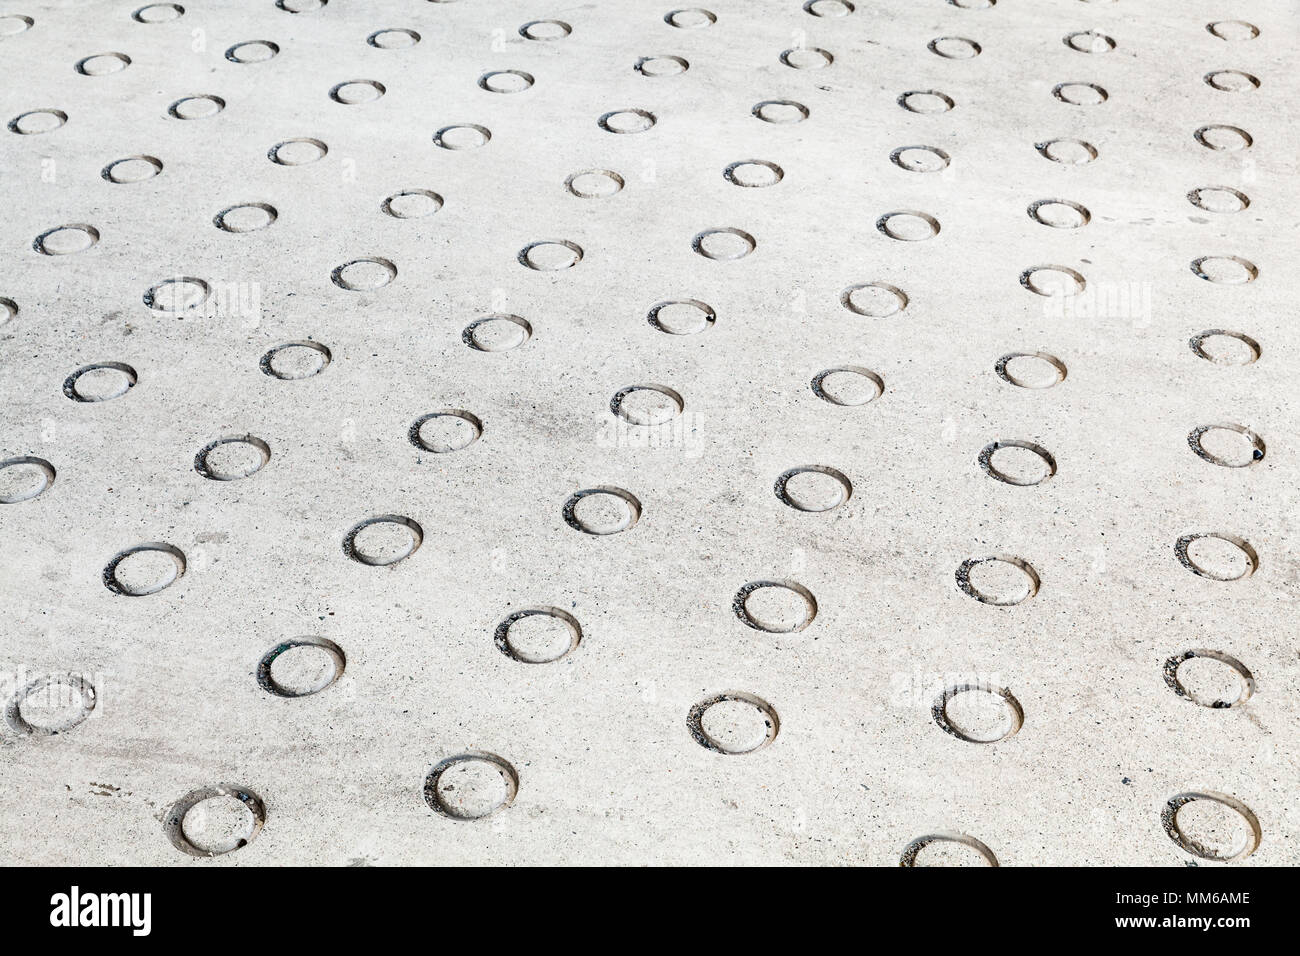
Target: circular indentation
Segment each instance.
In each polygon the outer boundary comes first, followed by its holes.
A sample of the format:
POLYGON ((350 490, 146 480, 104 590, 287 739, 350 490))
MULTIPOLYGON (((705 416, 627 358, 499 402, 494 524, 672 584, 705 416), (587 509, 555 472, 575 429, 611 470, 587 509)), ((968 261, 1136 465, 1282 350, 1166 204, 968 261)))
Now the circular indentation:
POLYGON ((279 45, 271 41, 262 40, 243 41, 232 46, 225 51, 225 58, 232 62, 240 64, 250 64, 268 61, 276 56, 280 51, 279 45))
POLYGON ((337 644, 327 639, 307 636, 283 641, 270 650, 261 658, 257 670, 257 681, 264 690, 279 697, 294 698, 312 695, 325 689, 341 677, 346 663, 343 651, 337 644))
POLYGON ((231 205, 214 215, 213 223, 217 228, 230 233, 244 233, 257 231, 268 227, 278 219, 278 211, 270 204, 259 202, 231 205))
POLYGON ((482 422, 470 412, 460 409, 446 408, 422 415, 411 424, 408 430, 408 440, 416 447, 429 452, 440 454, 461 450, 476 442, 481 436, 483 429, 482 422))
POLYGON ((1174 548, 1176 556, 1182 565, 1199 576, 1218 581, 1236 581, 1248 577, 1258 569, 1259 559, 1255 549, 1245 540, 1232 534, 1217 532, 1202 532, 1184 535, 1177 540, 1174 548))
POLYGON ((1019 440, 999 440, 986 445, 979 454, 978 463, 984 472, 998 481, 1017 486, 1033 486, 1041 483, 1055 474, 1057 469, 1054 457, 1045 449, 1035 443, 1019 440))
POLYGON ((611 398, 610 409, 613 414, 633 425, 654 426, 662 425, 681 414, 684 409, 684 400, 678 392, 665 386, 653 384, 641 384, 623 387, 611 398))
POLYGON ((785 177, 781 167, 771 161, 752 159, 732 163, 724 169, 724 178, 734 185, 753 188, 766 187, 779 183, 785 177))
POLYGON ((332 355, 328 347, 306 339, 279 344, 267 351, 260 360, 260 367, 265 374, 281 380, 297 380, 313 377, 323 372, 332 360, 332 355))
POLYGON ((53 736, 71 729, 90 717, 97 703, 97 693, 90 681, 79 675, 68 673, 41 676, 31 681, 17 691, 7 702, 5 708, 5 720, 11 730, 22 735, 53 736))
POLYGON ((756 630, 777 634, 796 633, 809 626, 817 614, 818 606, 813 594, 806 588, 796 582, 787 580, 760 580, 746 583, 733 598, 732 610, 745 625, 756 630))
POLYGON ((1207 125, 1199 128, 1193 134, 1197 142, 1206 147, 1213 150, 1230 152, 1243 150, 1250 147, 1253 143, 1253 139, 1250 134, 1240 128, 1228 125, 1207 125))
POLYGON ((9 121, 7 127, 12 132, 23 135, 34 135, 48 133, 64 125, 68 121, 68 116, 64 111, 56 109, 37 109, 20 114, 9 121))
POLYGON ((1053 87, 1052 94, 1058 100, 1072 105, 1083 106, 1097 105, 1104 102, 1108 99, 1108 92, 1097 84, 1082 82, 1065 82, 1053 87))
POLYGON ((799 123, 809 118, 810 113, 807 107, 797 102, 789 100, 765 100, 754 105, 751 110, 751 114, 762 121, 777 125, 789 125, 799 123))
POLYGON ((440 129, 433 135, 433 142, 439 147, 450 150, 462 150, 482 147, 490 141, 492 133, 484 126, 473 124, 453 124, 440 129))
POLYGON ((961 37, 949 36, 932 39, 926 46, 933 53, 947 59, 970 59, 979 55, 982 51, 980 44, 975 41, 961 37))
POLYGON ((1171 797, 1162 810, 1161 823, 1171 840, 1186 852, 1203 859, 1225 862, 1244 859, 1257 849, 1262 839, 1262 832, 1258 819, 1248 806, 1228 795, 1210 791, 1189 791, 1171 797))
POLYGON ((1047 297, 1062 297, 1078 294, 1087 286, 1084 277, 1074 269, 1059 265, 1038 265, 1025 270, 1020 277, 1020 282, 1023 287, 1036 294, 1047 297))
POLYGON ((211 295, 211 285, 204 280, 187 276, 180 276, 165 280, 149 288, 142 297, 145 306, 156 311, 177 312, 191 310, 205 303, 211 295))
POLYGON ((168 115, 181 120, 193 120, 212 117, 221 112, 226 106, 225 100, 219 96, 207 94, 203 94, 182 98, 172 103, 167 110, 168 115))
POLYGON ((848 0, 807 0, 803 6, 803 10, 813 16, 828 18, 844 17, 854 12, 855 6, 848 0))
POLYGON ((949 154, 942 150, 931 146, 918 145, 901 147, 891 151, 890 161, 902 169, 915 172, 939 172, 947 168, 951 162, 949 154))
POLYGON ((1198 357, 1222 365, 1248 365, 1258 360, 1261 354, 1261 347, 1257 341, 1243 333, 1220 329, 1210 329, 1193 336, 1189 343, 1192 350, 1198 357))
POLYGON ((266 442, 252 435, 241 435, 225 437, 209 442, 196 455, 194 466, 199 475, 212 480, 228 481, 246 478, 260 471, 270 461, 271 451, 266 442))
POLYGON ((1063 39, 1064 44, 1076 51, 1084 53, 1104 53, 1116 49, 1116 41, 1108 35, 1092 30, 1069 33, 1063 39))
POLYGON ((101 172, 101 176, 110 182, 118 184, 130 184, 144 181, 160 174, 163 168, 163 163, 155 157, 144 155, 136 155, 117 160, 105 166, 101 172))
POLYGON ((778 476, 774 485, 774 492, 777 498, 795 510, 806 512, 823 512, 832 510, 847 502, 852 495, 852 485, 844 474, 833 468, 817 465, 808 465, 789 469, 778 476))
POLYGON ((175 3, 157 3, 147 5, 138 9, 131 14, 132 18, 139 23, 150 24, 168 22, 178 19, 186 13, 184 7, 175 3))
POLYGON ((1044 157, 1052 161, 1065 165, 1084 165, 1092 162, 1098 158, 1098 151, 1094 146, 1085 141, 1074 139, 1056 139, 1035 144, 1036 150, 1044 157))
POLYGON ((952 110, 955 106, 954 100, 945 94, 935 90, 919 90, 906 92, 900 95, 897 102, 903 108, 911 112, 921 114, 935 114, 942 113, 952 110))
POLYGON ((1238 20, 1210 22, 1205 28, 1213 35, 1225 41, 1241 41, 1253 39, 1260 35, 1259 28, 1247 22, 1238 20))
POLYGON ((396 266, 389 260, 378 257, 361 257, 335 267, 331 274, 331 281, 341 288, 352 291, 373 291, 388 285, 396 278, 397 272, 396 266))
POLYGON ((572 27, 566 22, 553 19, 529 21, 521 26, 518 31, 520 35, 529 40, 538 41, 553 41, 565 38, 572 33, 572 27))
POLYGON ((740 229, 729 227, 720 227, 702 231, 692 239, 692 249, 703 257, 717 261, 732 261, 742 259, 756 250, 756 241, 752 235, 740 229))
POLYGON ((582 630, 577 620, 565 611, 554 607, 534 607, 514 611, 495 628, 494 641, 500 651, 514 660, 530 664, 552 663, 566 657, 577 648, 582 638, 582 630))
POLYGON ((77 61, 74 68, 78 74, 92 77, 110 75, 126 69, 132 62, 128 55, 118 52, 108 52, 89 56, 77 61))
POLYGON ((343 551, 346 556, 362 564, 379 567, 393 565, 410 556, 419 548, 423 540, 423 531, 421 526, 411 518, 398 515, 382 515, 363 520, 352 527, 345 535, 342 544, 343 551))
POLYGON ((4 297, 0 297, 0 327, 2 327, 12 320, 18 314, 19 309, 16 303, 11 299, 4 297))
POLYGON ((486 352, 508 351, 523 345, 532 336, 532 327, 527 321, 517 315, 495 314, 479 318, 469 324, 462 332, 462 341, 473 349, 486 352))
POLYGON ((1005 688, 976 684, 962 684, 946 688, 931 708, 932 718, 944 731, 961 740, 973 743, 993 743, 1012 737, 1022 727, 1024 716, 1021 706, 1014 696, 1005 688))
POLYGON ((1187 440, 1190 448, 1199 458, 1224 467, 1246 467, 1264 458, 1266 450, 1264 442, 1261 437, 1246 427, 1236 424, 1212 424, 1198 426, 1189 433, 1187 440))
POLYGON ((1250 200, 1243 192, 1224 186, 1207 186, 1193 189, 1187 195, 1188 200, 1194 205, 1204 210, 1219 213, 1230 213, 1242 211, 1250 206, 1250 200))
POLYGON ((779 56, 780 62, 789 67, 801 70, 821 69, 830 66, 834 60, 833 55, 825 50, 813 47, 795 47, 784 51, 779 56))
POLYGON ((276 164, 286 166, 297 166, 310 164, 323 158, 328 153, 328 147, 324 142, 311 138, 295 138, 278 143, 268 151, 268 158, 276 164))
POLYGON ((1216 90, 1224 92, 1243 92, 1259 88, 1261 82, 1256 76, 1239 70, 1229 69, 1207 73, 1204 77, 1204 82, 1216 90))
POLYGON ((115 362, 92 363, 77 369, 65 379, 62 388, 65 395, 75 401, 88 403, 108 401, 125 395, 138 383, 137 371, 128 364, 115 362))
POLYGON ((603 169, 588 169, 573 174, 566 178, 565 183, 566 188, 572 195, 586 199, 610 197, 621 191, 625 184, 624 180, 618 173, 603 169))
POLYGON ((876 229, 890 238, 902 241, 922 241, 935 237, 940 231, 940 224, 934 217, 919 211, 904 210, 885 214, 876 221, 876 229))
POLYGON ((588 534, 600 536, 613 534, 629 530, 638 522, 642 511, 640 501, 630 493, 622 489, 608 486, 599 486, 574 492, 565 502, 562 509, 562 517, 570 527, 588 534))
POLYGON ((964 560, 956 571, 957 585, 962 592, 982 603, 1004 607, 1017 605, 1035 595, 1040 587, 1040 580, 1034 568, 1027 562, 1017 557, 1000 554, 964 560))
POLYGON ((1231 656, 1219 651, 1204 649, 1190 649, 1168 659, 1163 665, 1163 673, 1166 684, 1179 696, 1202 706, 1214 709, 1230 708, 1244 703, 1252 697, 1256 688, 1254 677, 1243 663, 1231 656))
POLYGON ((528 89, 534 85, 535 79, 532 75, 524 71, 509 69, 510 70, 491 71, 480 76, 478 83, 479 87, 490 92, 502 94, 518 93, 528 89))
POLYGON ((376 101, 386 93, 386 86, 378 81, 365 79, 359 79, 338 83, 329 90, 329 96, 333 101, 345 105, 360 105, 376 101))
POLYGON ((421 41, 421 35, 414 30, 403 28, 388 28, 373 32, 367 38, 366 43, 375 48, 389 50, 403 49, 412 47, 421 41))
POLYGON ((543 240, 530 243, 519 252, 517 257, 519 262, 528 268, 538 271, 558 271, 571 268, 581 261, 584 253, 580 246, 568 240, 543 240))
POLYGON ((422 218, 438 212, 444 204, 442 196, 430 190, 422 189, 406 189, 395 193, 384 199, 380 208, 386 214, 397 219, 413 219, 422 218))
POLYGON ((677 75, 686 72, 689 68, 689 62, 681 57, 673 55, 653 55, 640 57, 633 66, 636 71, 647 77, 663 77, 677 75))
POLYGON ((717 22, 717 16, 707 9, 699 8, 686 8, 671 11, 664 16, 664 21, 674 27, 682 29, 699 29, 709 27, 717 22))
MULTIPOLYGON (((941 832, 918 837, 907 844, 900 857, 899 867, 950 866, 983 865, 993 867, 1000 865, 989 847, 973 837, 955 832, 941 832)), ((957 5, 956 0, 949 0, 957 5)))
POLYGON ((843 406, 858 406, 867 404, 882 396, 884 389, 884 383, 880 376, 865 368, 854 366, 840 366, 821 371, 811 380, 811 388, 816 396, 832 404, 843 406))
POLYGON ((1044 199, 1033 202, 1027 209, 1029 217, 1038 223, 1055 228, 1068 229, 1079 228, 1087 224, 1091 218, 1089 210, 1080 204, 1069 200, 1059 199, 1044 199))
POLYGON ((250 844, 262 829, 267 814, 262 799, 245 787, 227 783, 190 792, 170 808, 165 819, 164 828, 169 839, 176 848, 191 856, 212 857, 232 852, 250 844))
POLYGON ((0 460, 0 504, 11 504, 33 499, 44 493, 54 482, 56 475, 55 467, 44 459, 32 456, 23 456, 0 460))
POLYGON ((848 310, 859 315, 876 318, 884 318, 898 313, 907 307, 910 298, 900 289, 884 282, 868 282, 847 287, 840 295, 840 302, 848 310))
POLYGON ((11 14, 9 15, 0 15, 0 38, 6 38, 16 36, 24 32, 34 26, 34 19, 28 16, 11 14))
POLYGON ((85 251, 95 245, 100 240, 100 233, 94 226, 79 223, 62 225, 48 230, 37 236, 33 242, 33 247, 37 252, 50 256, 65 255, 85 251))
POLYGON ((127 596, 144 596, 162 591, 184 575, 187 566, 185 556, 181 550, 169 544, 158 542, 150 542, 131 547, 115 555, 105 567, 102 573, 102 580, 107 589, 116 594, 127 596))
POLYGON ((757 696, 742 691, 727 691, 710 697, 694 705, 688 713, 687 725, 694 740, 708 750, 727 755, 740 755, 754 752, 770 744, 779 732, 779 719, 773 707, 757 696))
POLYGON ((1065 380, 1067 373, 1066 366, 1056 357, 1044 352, 1012 352, 999 358, 994 367, 995 373, 1006 382, 1021 388, 1038 389, 1050 388, 1065 380))
POLYGON ((651 326, 662 332, 677 335, 697 334, 710 328, 716 322, 716 313, 712 307, 705 303, 694 299, 664 301, 656 304, 649 312, 647 317, 651 326))
POLYGON ((1258 275, 1258 268, 1249 261, 1237 256, 1205 256, 1194 260, 1190 265, 1191 270, 1199 277, 1208 281, 1223 284, 1245 284, 1253 281, 1258 275))
POLYGON ((597 120, 600 128, 609 132, 617 134, 633 134, 643 132, 653 127, 657 121, 655 115, 648 111, 640 109, 625 109, 605 113, 597 120))
POLYGON ((472 751, 444 759, 435 765, 425 779, 423 790, 424 798, 431 809, 450 819, 462 821, 481 819, 510 806, 517 794, 519 783, 518 775, 514 768, 501 757, 486 752, 472 751))
POLYGON ((317 12, 328 4, 328 0, 276 0, 275 4, 278 9, 293 14, 304 14, 317 12))

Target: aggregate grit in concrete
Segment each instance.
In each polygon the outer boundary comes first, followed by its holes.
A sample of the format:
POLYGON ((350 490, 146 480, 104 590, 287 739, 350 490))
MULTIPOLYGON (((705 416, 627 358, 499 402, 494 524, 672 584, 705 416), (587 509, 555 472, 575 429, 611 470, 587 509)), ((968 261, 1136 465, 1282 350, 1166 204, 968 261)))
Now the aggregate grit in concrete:
MULTIPOLYGON (((1297 863, 1297 450, 1295 10, 1282 2, 881 1, 707 0, 712 17, 650 3, 184 0, 180 17, 167 5, 35 0, 4 6, 0 346, 0 497, 2 573, 4 697, 0 842, 3 862, 161 865, 988 862, 970 842, 909 843, 931 834, 966 834, 1004 865, 1053 864, 1297 863), (962 562, 999 554, 1026 562, 1040 586, 1021 603, 996 607, 963 591, 962 562), (349 529, 376 515, 417 522, 423 543, 403 561, 374 567, 344 553, 349 529), (606 487, 634 496, 640 520, 616 534, 588 535, 565 520, 571 494, 606 487), (778 477, 802 465, 835 469, 852 487, 838 508, 803 512, 777 496, 778 477), (264 443, 270 460, 251 477, 213 481, 195 459, 208 442, 247 435, 264 443), (482 432, 469 446, 435 453, 410 440, 413 422, 444 409, 469 412, 482 432), (573 633, 559 616, 533 615, 498 641, 512 613, 544 607, 571 615, 581 640, 558 661, 525 663, 525 628, 573 633), (320 374, 285 381, 262 367, 269 349, 305 339, 329 349, 320 374), (1066 373, 1049 388, 1020 388, 997 373, 1000 357, 1047 352, 1066 373), (526 321, 532 336, 512 350, 470 348, 467 325, 503 313, 526 321), (669 334, 647 318, 655 305, 697 299, 716 319, 695 334, 669 334), (571 269, 533 270, 519 256, 530 243, 557 239, 582 250, 571 269), (177 549, 186 573, 144 596, 162 552, 113 557, 154 541, 177 549), (595 168, 622 178, 617 194, 585 199, 565 188, 570 175, 595 168), (806 628, 776 634, 741 621, 796 626, 800 594, 746 584, 793 581, 816 601, 806 628), (324 143, 325 155, 301 166, 272 162, 273 147, 296 138, 324 143), (779 166, 779 183, 739 186, 723 171, 745 159, 779 166), (258 667, 282 643, 306 638, 336 644, 344 665, 316 645, 258 667), (598 121, 633 109, 654 125, 620 135, 598 121), (739 691, 691 727, 702 702, 739 691), (467 123, 491 132, 478 149, 464 141, 467 123), (427 781, 444 759, 481 755, 427 781)), ((1012 601, 1029 579, 1009 562, 975 564, 967 585, 1012 601)), ((818 471, 784 485, 792 502, 834 504, 839 479, 818 471)), ((622 499, 591 495, 568 514, 577 525, 630 516, 622 499)), ((216 472, 260 464, 257 445, 224 444, 207 461, 216 472)), ((405 524, 360 531, 356 554, 382 560, 405 524)), ((298 346, 266 362, 271 372, 305 373, 322 353, 298 346)), ((467 418, 416 427, 416 440, 474 437, 467 418)), ((1012 359, 1007 376, 1055 381, 1054 365, 1012 359)), ((519 324, 480 326, 481 342, 504 345, 519 324)), ((544 267, 576 255, 552 244, 531 254, 544 267)), ((731 178, 767 183, 777 172, 749 164, 731 178)), ((320 151, 302 142, 277 155, 291 161, 320 151)))

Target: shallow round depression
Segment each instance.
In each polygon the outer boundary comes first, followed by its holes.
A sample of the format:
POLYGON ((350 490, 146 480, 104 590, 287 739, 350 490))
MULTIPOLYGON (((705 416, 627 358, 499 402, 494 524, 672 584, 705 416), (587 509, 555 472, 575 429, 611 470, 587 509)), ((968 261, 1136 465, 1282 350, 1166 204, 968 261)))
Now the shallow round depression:
POLYGON ((124 363, 105 362, 86 365, 76 370, 64 380, 63 389, 65 396, 77 402, 90 403, 108 401, 125 395, 138 383, 138 375, 134 368, 124 363))
POLYGON ((604 169, 588 169, 570 175, 565 182, 566 189, 573 195, 585 199, 609 198, 624 189, 625 181, 618 173, 604 169))
POLYGON ((1014 696, 1004 688, 967 684, 952 686, 946 689, 932 707, 932 717, 944 731, 961 740, 973 743, 993 743, 1012 737, 1023 725, 1023 710, 1014 696))
POLYGON ((553 607, 534 607, 513 612, 498 625, 494 633, 494 642, 502 653, 519 662, 532 664, 551 663, 567 656, 577 649, 582 637, 581 627, 574 617, 561 609, 553 607))
POLYGON ((706 749, 726 755, 739 755, 752 753, 769 745, 778 736, 780 724, 775 709, 759 697, 740 691, 729 691, 709 697, 693 706, 687 716, 687 724, 693 738, 706 749))
POLYGON ((610 404, 611 412, 632 425, 655 426, 664 424, 681 414, 684 408, 684 401, 679 393, 666 386, 651 384, 625 386, 612 397, 610 404))
POLYGON ((705 230, 697 234, 692 241, 692 249, 700 255, 715 261, 735 261, 746 257, 756 250, 756 240, 747 232, 733 227, 723 227, 705 230))
POLYGON ((281 380, 297 380, 313 377, 323 372, 332 360, 332 354, 328 348, 316 342, 301 340, 277 345, 264 354, 260 361, 260 367, 265 374, 281 380))
POLYGON ((1220 329, 1210 329, 1197 334, 1189 342, 1190 348, 1198 357, 1217 364, 1229 366, 1249 365, 1258 360, 1262 353, 1260 344, 1254 339, 1244 333, 1220 329))
POLYGON ((33 242, 33 248, 42 254, 52 256, 68 255, 88 250, 99 242, 100 234, 97 228, 91 225, 78 223, 58 226, 41 233, 33 242))
POLYGON ((351 528, 344 537, 343 548, 345 555, 360 563, 372 566, 387 566, 396 564, 414 553, 423 542, 423 528, 411 518, 399 515, 382 515, 363 520, 351 528))
POLYGON ((909 300, 907 294, 897 287, 883 282, 869 282, 848 287, 841 293, 840 300, 844 307, 855 314, 875 318, 885 318, 898 313, 907 307, 909 300))
POLYGON ((482 434, 483 428, 482 422, 470 412, 460 409, 447 408, 425 414, 412 423, 408 431, 408 439, 416 447, 429 452, 441 454, 462 450, 477 441, 482 434))
POLYGON ((388 285, 396 278, 397 268, 390 260, 377 257, 362 257, 339 265, 331 272, 331 281, 341 288, 351 291, 373 291, 388 285))
POLYGON ((219 481, 230 481, 249 477, 261 470, 271 459, 271 450, 265 441, 251 435, 241 435, 220 438, 206 444, 196 455, 194 467, 196 472, 206 478, 219 481))
POLYGON ((18 690, 6 703, 5 718, 10 729, 21 735, 51 736, 68 731, 89 717, 95 709, 97 698, 95 688, 87 679, 75 674, 54 674, 36 678, 18 690))
POLYGON ((176 848, 192 856, 209 857, 226 854, 247 846, 255 839, 265 822, 266 813, 263 801, 251 791, 241 786, 223 784, 194 791, 186 795, 169 810, 165 820, 165 831, 176 848))
POLYGON ((532 327, 527 321, 517 315, 497 314, 482 317, 470 323, 462 332, 462 341, 475 350, 487 352, 495 352, 508 351, 523 345, 532 336, 532 327))
POLYGON ((251 202, 229 206, 214 215, 213 223, 217 228, 230 233, 243 233, 252 232, 267 228, 278 219, 278 212, 274 206, 261 202, 251 202))
POLYGON ((1234 581, 1249 577, 1258 568, 1259 558, 1254 548, 1245 540, 1237 536, 1220 532, 1201 532, 1184 535, 1175 542, 1175 555, 1183 566, 1199 576, 1218 581, 1234 581))
POLYGON ((283 641, 267 652, 260 660, 257 671, 258 684, 267 692, 280 697, 293 698, 312 695, 327 688, 341 677, 346 663, 342 649, 332 641, 315 637, 301 637, 283 641))
POLYGON ((151 542, 132 547, 116 554, 106 566, 102 575, 104 585, 114 593, 126 596, 144 596, 162 591, 179 579, 186 572, 186 558, 181 550, 169 544, 158 542, 151 542))
POLYGON ((878 219, 876 225, 880 232, 892 239, 911 242, 928 240, 938 235, 941 228, 937 219, 923 212, 905 210, 885 214, 878 219))
POLYGON ((1009 555, 991 555, 983 557, 967 559, 957 568, 956 579, 958 586, 965 594, 985 604, 1005 607, 1019 604, 1036 594, 1040 585, 1036 571, 1025 560, 1009 555))
POLYGON ((1170 797, 1162 811, 1162 824, 1169 838, 1183 850, 1199 858, 1217 861, 1230 861, 1244 859, 1257 849, 1263 837, 1257 816, 1242 802, 1225 794, 1209 791, 1189 791, 1170 797))
POLYGON ((715 310, 706 303, 693 299, 662 301, 653 306, 647 316, 650 325, 659 331, 675 335, 690 335, 706 331, 715 323, 717 318, 715 310))
POLYGON ((627 531, 637 523, 641 514, 641 504, 637 498, 625 490, 607 486, 581 490, 570 496, 563 506, 562 515, 566 523, 572 528, 590 535, 603 536, 627 531))
POLYGON ((1010 439, 995 441, 985 446, 977 458, 981 468, 988 476, 1004 483, 1019 486, 1033 486, 1041 483, 1055 474, 1057 469, 1055 459, 1046 449, 1032 442, 1010 439))
POLYGON ((35 498, 47 491, 55 480, 56 471, 53 465, 44 459, 32 456, 22 456, 0 460, 0 504, 13 504, 35 498))
POLYGON ((823 512, 832 510, 847 502, 852 495, 852 486, 849 480, 842 472, 826 466, 808 465, 789 469, 778 476, 774 486, 774 492, 779 500, 795 510, 806 512, 823 512))
POLYGON ((819 372, 810 382, 813 393, 828 403, 841 406, 858 406, 867 404, 877 399, 883 394, 884 384, 879 375, 867 369, 855 366, 841 366, 819 372))
POLYGON ((423 791, 425 800, 430 808, 449 819, 465 821, 485 818, 509 806, 515 798, 519 784, 518 774, 508 762, 496 755, 479 751, 473 751, 443 759, 432 768, 425 780, 423 791))
POLYGON ((1021 388, 1038 389, 1050 388, 1065 380, 1067 369, 1063 362, 1054 356, 1043 352, 1013 352, 1000 357, 995 364, 995 374, 1008 383, 1021 388))
POLYGON ((543 240, 528 244, 518 254, 518 261, 528 268, 537 271, 559 271, 571 268, 577 265, 583 257, 583 249, 575 243, 567 240, 543 240))
POLYGON ((1034 293, 1046 297, 1060 297, 1078 294, 1085 288, 1086 282, 1083 276, 1075 270, 1062 265, 1039 265, 1026 270, 1021 274, 1020 281, 1022 286, 1034 293))
POLYGON ((777 634, 800 632, 811 624, 817 613, 817 601, 808 589, 793 581, 760 580, 747 583, 737 593, 732 602, 733 613, 747 626, 756 630, 777 634))
POLYGON ((1263 459, 1266 453, 1266 447, 1262 438, 1251 430, 1242 425, 1226 423, 1196 426, 1187 437, 1188 445, 1197 456, 1210 463, 1224 467, 1240 468, 1249 466, 1263 459))
POLYGON ((990 848, 980 841, 965 834, 948 832, 923 835, 911 841, 904 849, 900 857, 900 867, 936 867, 999 866, 998 861, 990 848))
POLYGON ((1201 706, 1213 709, 1225 709, 1243 704, 1255 694, 1255 680, 1248 668, 1239 660, 1223 652, 1207 649, 1190 649, 1168 659, 1164 665, 1164 677, 1168 686, 1179 696, 1201 706))

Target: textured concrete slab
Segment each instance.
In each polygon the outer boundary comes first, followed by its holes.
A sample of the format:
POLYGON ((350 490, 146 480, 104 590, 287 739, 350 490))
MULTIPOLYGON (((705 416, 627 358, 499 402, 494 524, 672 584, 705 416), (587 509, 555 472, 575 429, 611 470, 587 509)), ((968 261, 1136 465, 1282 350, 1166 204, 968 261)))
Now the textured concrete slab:
POLYGON ((0 473, 4 697, 0 845, 4 862, 174 865, 616 863, 1296 864, 1297 848, 1297 278, 1296 10, 1278 2, 708 0, 708 12, 639 3, 185 0, 182 5, 34 0, 0 15, 3 63, 0 473))

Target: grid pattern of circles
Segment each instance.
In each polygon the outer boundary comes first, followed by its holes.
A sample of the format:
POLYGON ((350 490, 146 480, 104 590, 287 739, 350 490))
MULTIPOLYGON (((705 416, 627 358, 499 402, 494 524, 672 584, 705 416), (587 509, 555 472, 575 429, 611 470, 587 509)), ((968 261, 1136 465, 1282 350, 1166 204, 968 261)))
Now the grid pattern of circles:
POLYGON ((1295 428, 1296 280, 1279 248, 1299 198, 1286 110, 1298 83, 1286 63, 1298 15, 1260 0, 1221 10, 1210 2, 711 0, 709 9, 614 3, 559 11, 498 0, 277 0, 67 5, 39 0, 0 15, 0 47, 17 82, 0 91, 7 213, 0 234, 0 513, 6 536, 0 603, 5 619, 5 862, 151 863, 220 856, 241 863, 757 862, 1062 863, 1300 862, 1287 770, 1300 756, 1294 644, 1295 428))

